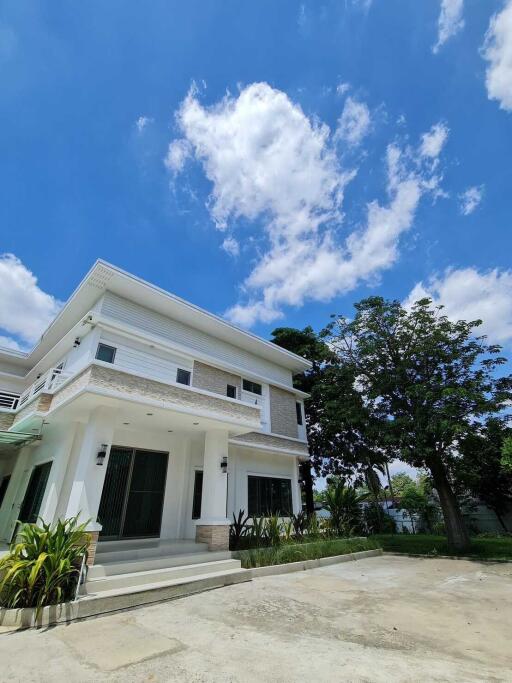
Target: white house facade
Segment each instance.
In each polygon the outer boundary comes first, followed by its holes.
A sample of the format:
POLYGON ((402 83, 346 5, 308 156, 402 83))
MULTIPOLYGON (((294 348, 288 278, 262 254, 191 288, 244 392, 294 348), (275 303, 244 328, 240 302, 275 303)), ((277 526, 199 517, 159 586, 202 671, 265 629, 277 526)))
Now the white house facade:
POLYGON ((92 563, 96 545, 132 539, 189 540, 208 544, 210 550, 228 549, 230 519, 241 509, 253 516, 277 511, 282 515, 300 511, 299 464, 308 458, 303 403, 304 394, 293 388, 292 375, 310 367, 309 362, 100 260, 93 267, 29 354, 0 349, 0 543, 11 542, 19 520, 52 522, 77 515, 87 523, 93 539, 90 556, 92 563))

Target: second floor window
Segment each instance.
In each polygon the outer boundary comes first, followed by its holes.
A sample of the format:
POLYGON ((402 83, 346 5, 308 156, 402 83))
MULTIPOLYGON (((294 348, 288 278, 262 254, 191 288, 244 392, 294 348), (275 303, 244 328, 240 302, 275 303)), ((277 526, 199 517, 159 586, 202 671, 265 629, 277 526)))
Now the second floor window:
POLYGON ((303 423, 302 406, 300 402, 296 402, 296 409, 297 423, 298 425, 302 425, 303 423))
POLYGON ((258 383, 249 380, 243 379, 243 390, 246 391, 256 394, 261 395, 262 393, 262 385, 258 383))
POLYGON ((227 384, 227 390, 226 394, 228 398, 236 399, 237 395, 236 386, 227 384))
POLYGON ((115 348, 104 344, 100 343, 97 348, 96 359, 105 362, 110 363, 114 363, 114 361, 116 350, 115 348))
POLYGON ((177 370, 176 378, 176 382, 179 383, 186 385, 190 385, 191 376, 191 372, 190 371, 179 368, 177 370))

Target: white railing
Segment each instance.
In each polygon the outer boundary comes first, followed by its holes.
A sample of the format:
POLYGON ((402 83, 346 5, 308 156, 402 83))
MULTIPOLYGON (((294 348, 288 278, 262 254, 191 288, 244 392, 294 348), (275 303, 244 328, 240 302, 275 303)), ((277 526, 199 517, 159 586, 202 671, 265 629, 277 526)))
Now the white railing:
POLYGON ((19 398, 17 407, 21 407, 35 396, 41 393, 52 393, 70 377, 72 373, 66 372, 59 368, 52 368, 34 382, 19 398))
POLYGON ((19 399, 20 399, 20 394, 4 391, 0 391, 0 409, 14 410, 17 408, 19 399))

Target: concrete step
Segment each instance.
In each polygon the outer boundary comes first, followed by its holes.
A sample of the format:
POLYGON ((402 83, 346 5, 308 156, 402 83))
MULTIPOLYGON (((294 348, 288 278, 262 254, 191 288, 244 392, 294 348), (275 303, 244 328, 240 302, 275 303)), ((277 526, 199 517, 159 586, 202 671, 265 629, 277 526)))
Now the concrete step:
POLYGON ((182 540, 176 541, 161 541, 157 539, 150 540, 99 542, 96 552, 97 562, 102 563, 127 561, 151 557, 198 553, 207 551, 208 547, 206 543, 197 543, 191 540, 187 541, 182 540))
POLYGON ((87 595, 104 593, 121 589, 138 590, 147 589, 150 585, 166 583, 173 581, 188 580, 212 574, 220 574, 224 572, 239 571, 241 567, 240 560, 224 559, 215 561, 178 566, 166 567, 144 571, 138 571, 130 573, 122 573, 113 575, 101 576, 91 578, 90 573, 80 592, 87 595))
POLYGON ((105 562, 102 555, 96 557, 96 563, 88 570, 88 579, 93 579, 123 574, 134 573, 177 567, 188 565, 199 565, 199 564, 231 559, 231 551, 207 551, 205 552, 197 552, 186 554, 174 554, 167 556, 156 556, 130 560, 105 562))
POLYGON ((95 594, 82 595, 76 603, 76 618, 83 618, 109 612, 126 609, 142 605, 176 598, 243 582, 251 581, 251 572, 244 569, 231 569, 233 570, 213 571, 206 574, 179 578, 156 583, 101 591, 95 594))

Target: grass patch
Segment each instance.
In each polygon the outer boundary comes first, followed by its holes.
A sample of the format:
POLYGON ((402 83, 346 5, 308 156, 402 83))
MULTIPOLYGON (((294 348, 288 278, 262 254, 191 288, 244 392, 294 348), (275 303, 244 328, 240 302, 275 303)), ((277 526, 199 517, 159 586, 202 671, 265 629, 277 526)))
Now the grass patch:
MULTIPOLYGON (((458 555, 449 549, 446 537, 420 534, 394 534, 392 535, 375 535, 370 538, 380 544, 384 551, 432 556, 441 555, 458 555)), ((494 560, 512 560, 512 537, 484 538, 473 537, 471 541, 471 549, 463 555, 465 556, 479 559, 494 560)))
POLYGON ((367 550, 376 549, 382 547, 376 539, 354 538, 322 540, 298 544, 285 543, 279 546, 261 548, 239 551, 233 555, 241 560, 242 567, 246 569, 274 565, 284 564, 352 553, 367 550))

